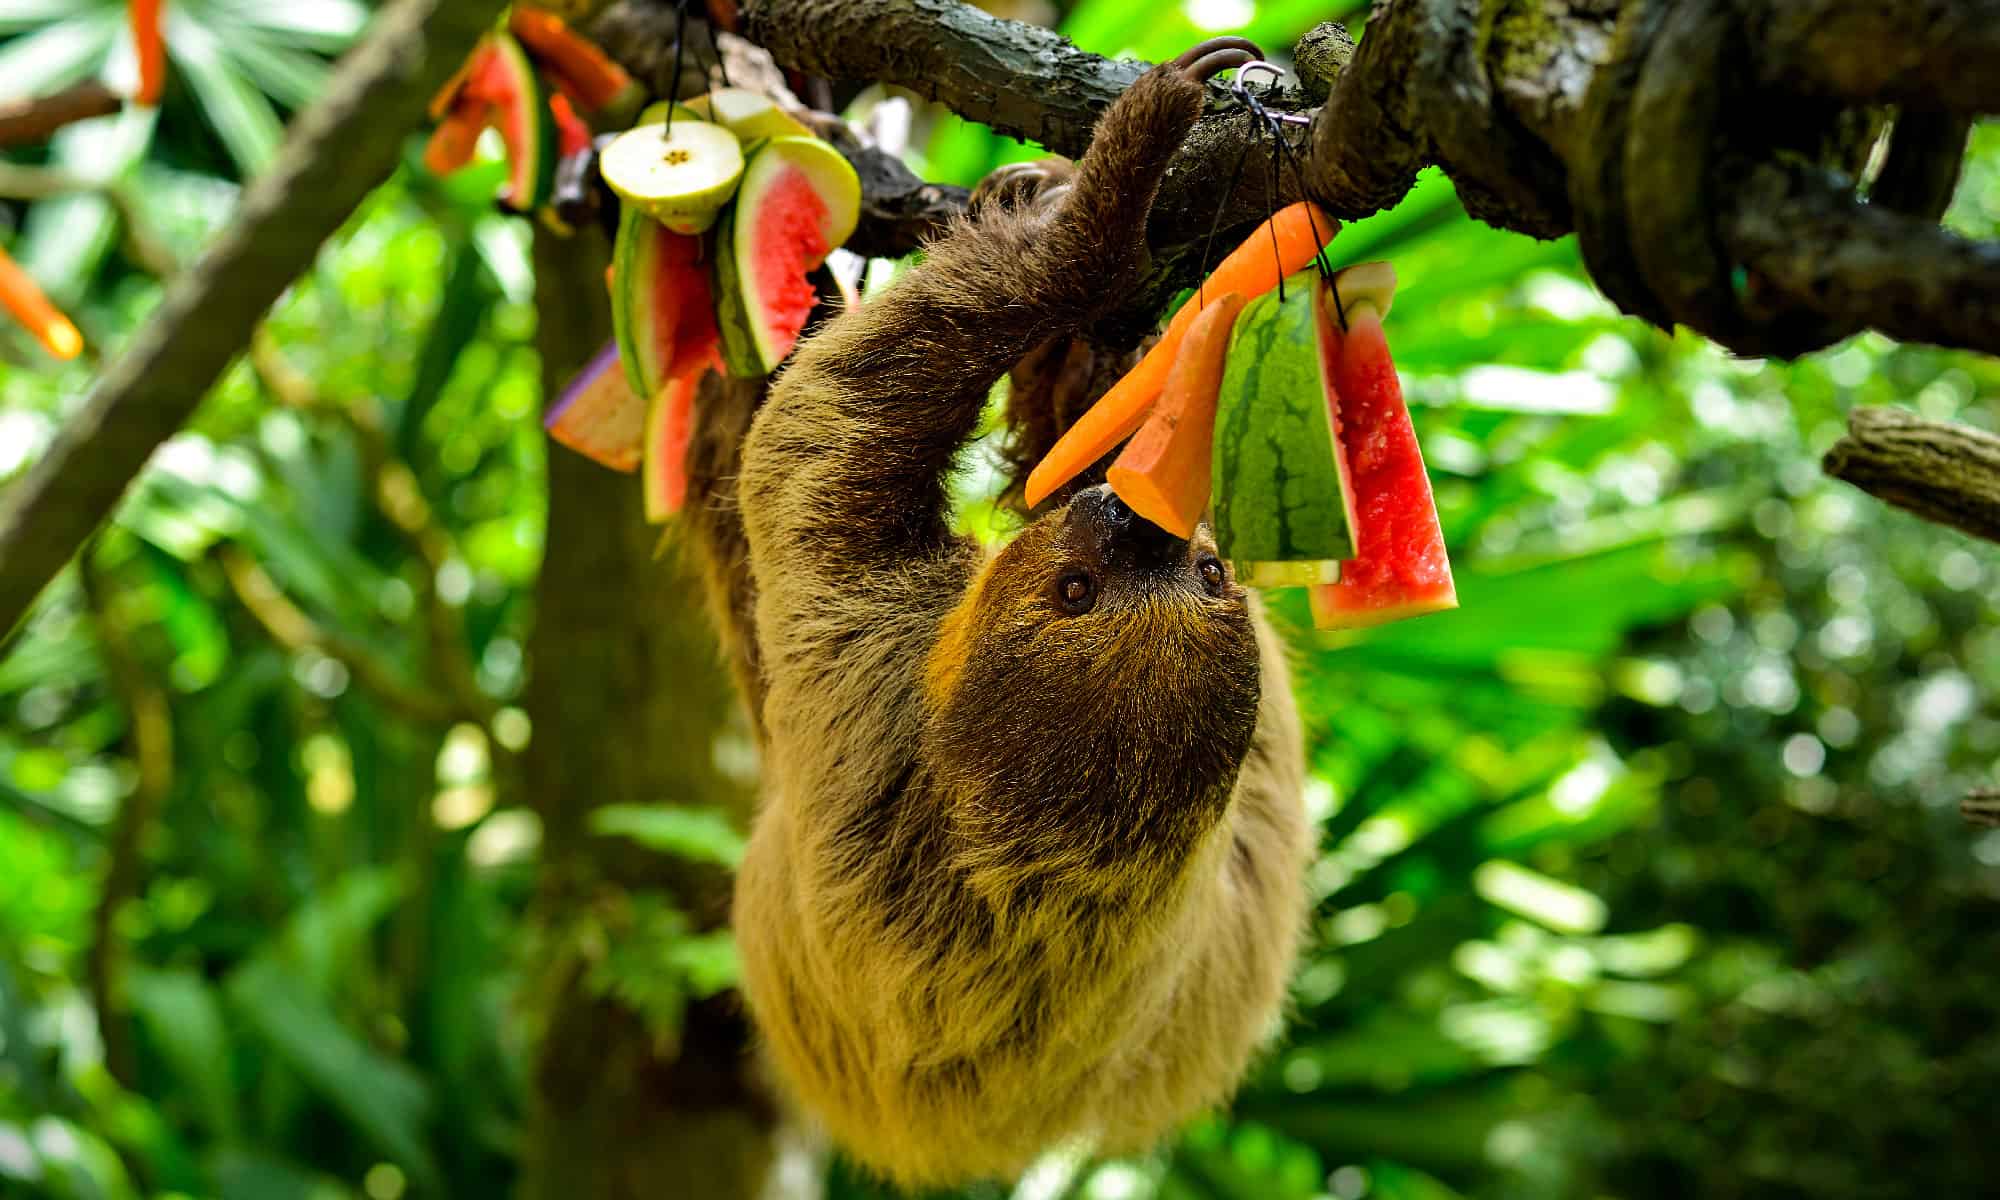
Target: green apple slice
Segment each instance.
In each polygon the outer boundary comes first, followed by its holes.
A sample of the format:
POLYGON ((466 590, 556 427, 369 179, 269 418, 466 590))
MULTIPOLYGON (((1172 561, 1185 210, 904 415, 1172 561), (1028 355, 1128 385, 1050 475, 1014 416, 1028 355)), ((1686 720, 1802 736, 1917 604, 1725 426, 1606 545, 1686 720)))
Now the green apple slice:
POLYGON ((690 235, 708 229, 733 193, 744 168, 738 137, 719 125, 677 119, 670 127, 663 123, 638 126, 616 137, 600 154, 599 167, 607 183, 622 198, 641 207, 671 231, 690 235))
POLYGON ((682 106, 705 119, 723 125, 745 142, 761 138, 794 137, 812 137, 812 131, 787 113, 766 95, 747 89, 730 87, 717 89, 689 98, 682 106))

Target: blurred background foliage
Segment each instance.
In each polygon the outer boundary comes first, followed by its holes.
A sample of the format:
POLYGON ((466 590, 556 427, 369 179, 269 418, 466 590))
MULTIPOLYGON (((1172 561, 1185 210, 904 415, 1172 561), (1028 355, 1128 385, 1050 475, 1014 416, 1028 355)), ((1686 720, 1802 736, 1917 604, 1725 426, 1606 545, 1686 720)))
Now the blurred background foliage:
MULTIPOLYGON (((1017 1187, 969 1188, 965 1196, 1127 1200, 1974 1196, 2000 1171, 1990 1115, 2000 1108, 2000 834, 1968 830, 1954 805, 2000 769, 2000 556, 1823 480, 1816 463, 1853 404, 1887 403, 2000 429, 2000 363, 1863 336, 1793 365, 1741 361, 1619 318, 1583 279, 1573 240, 1539 243, 1471 223, 1434 171, 1399 208, 1342 231, 1339 259, 1391 258, 1404 281, 1390 323, 1459 573, 1462 609, 1359 636, 1312 635, 1294 597, 1280 597, 1312 735, 1315 917, 1287 1032, 1233 1106, 1142 1161, 1055 1154, 1017 1187)), ((527 230, 491 210, 492 175, 436 180, 406 169, 354 218, 0 662, 0 1194, 66 1198, 495 1196, 513 1181, 528 1087, 523 992, 539 834, 509 768, 534 731, 518 706, 547 499, 527 230)), ((55 367, 12 328, 0 332, 0 477, 19 474, 161 293, 147 246, 184 255, 227 222, 238 189, 368 15, 354 0, 188 0, 168 6, 173 83, 162 109, 79 124, 0 168, 62 167, 85 182, 74 195, 0 203, 0 239, 74 311, 94 353, 55 367)), ((0 90, 11 96, 132 69, 118 2, 0 0, 0 90)), ((1281 47, 1329 5, 1192 0, 1168 10, 1087 0, 1043 11, 1089 48, 1157 60, 1206 31, 1240 30, 1281 47)), ((731 956, 666 908, 654 915, 660 964, 604 957, 600 987, 633 1003, 670 1045, 681 1003, 729 984, 731 956)), ((738 842, 711 814, 621 809, 599 821, 647 850, 728 865, 738 842)), ((929 176, 967 182, 1024 149, 961 121, 934 120, 912 157, 929 176)), ((1977 236, 2000 235, 2000 128, 1981 129, 1950 223, 1977 236)), ((995 480, 979 455, 965 487, 975 515, 995 480)), ((831 1196, 882 1195, 836 1162, 831 1196)))

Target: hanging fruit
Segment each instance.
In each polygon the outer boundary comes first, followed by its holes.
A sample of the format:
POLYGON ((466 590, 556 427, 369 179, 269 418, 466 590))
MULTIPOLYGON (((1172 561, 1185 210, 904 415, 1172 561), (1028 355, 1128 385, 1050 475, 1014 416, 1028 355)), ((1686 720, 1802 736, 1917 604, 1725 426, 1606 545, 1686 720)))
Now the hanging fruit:
POLYGON ((1383 328, 1396 278, 1386 264, 1367 264, 1335 277, 1347 328, 1333 331, 1337 346, 1335 384, 1356 522, 1356 554, 1342 565, 1339 581, 1312 589, 1310 606, 1316 628, 1333 629, 1367 626, 1458 607, 1455 586, 1432 491, 1383 328))

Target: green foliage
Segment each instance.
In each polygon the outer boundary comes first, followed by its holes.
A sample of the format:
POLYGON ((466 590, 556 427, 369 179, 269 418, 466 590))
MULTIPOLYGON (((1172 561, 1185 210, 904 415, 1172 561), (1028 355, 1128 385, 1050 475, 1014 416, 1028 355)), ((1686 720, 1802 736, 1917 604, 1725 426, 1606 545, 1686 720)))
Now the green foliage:
MULTIPOLYGON (((1815 463, 1853 403, 1910 403, 1929 415, 2000 427, 2000 367, 1865 336, 1793 366, 1741 362, 1619 319, 1583 280, 1572 242, 1536 243, 1472 224, 1434 172, 1396 209, 1342 231, 1336 257, 1393 259, 1404 282, 1388 325, 1430 462, 1464 607, 1362 635, 1312 634, 1297 595, 1277 597, 1312 738, 1313 918, 1286 1032, 1232 1106, 1137 1161, 1054 1153, 1020 1189, 979 1186, 954 1195, 1190 1199, 1981 1195, 1998 1164, 1986 1132, 2000 1074, 1992 900, 2000 880, 2000 834, 1969 838, 1950 808, 2000 757, 2000 568, 1990 552, 1820 479, 1815 463)), ((40 1197, 501 1195, 514 1182, 527 1096, 524 965, 573 965, 591 993, 634 1009, 666 1053, 690 1004, 734 986, 735 946, 662 889, 598 895, 559 924, 528 908, 541 833, 510 768, 531 732, 518 700, 547 500, 524 229, 492 212, 476 169, 441 184, 414 172, 379 191, 269 320, 270 344, 292 373, 238 367, 160 456, 91 551, 97 590, 66 577, 0 665, 0 1194, 40 1197), (413 539, 380 501, 381 459, 403 466, 429 520, 413 539), (169 713, 171 778, 142 773, 137 712, 155 700, 169 713), (290 637, 259 595, 281 597, 307 633, 290 637)), ((226 223, 238 179, 360 21, 349 4, 171 3, 176 83, 162 112, 76 125, 50 154, 144 190, 161 233, 190 248, 226 223)), ((15 248, 74 302, 95 340, 115 349, 159 297, 115 252, 111 209, 80 196, 23 209, 15 248)), ((119 4, 0 0, 0 80, 52 84, 121 61, 119 4)), ((1164 10, 1087 0, 1065 26, 1096 49, 1163 57, 1218 21, 1279 47, 1324 5, 1193 3, 1164 10)), ((712 876, 740 861, 742 834, 712 811, 651 805, 599 809, 589 829, 616 853, 712 876)), ((0 481, 18 476, 84 391, 95 365, 0 360, 0 481)), ((1984 130, 1951 222, 1970 233, 2000 231, 2000 130, 1984 130)), ((927 144, 931 175, 972 179, 1017 146, 960 126, 927 144)), ((886 1193, 836 1162, 828 1195, 853 1200, 886 1193)))

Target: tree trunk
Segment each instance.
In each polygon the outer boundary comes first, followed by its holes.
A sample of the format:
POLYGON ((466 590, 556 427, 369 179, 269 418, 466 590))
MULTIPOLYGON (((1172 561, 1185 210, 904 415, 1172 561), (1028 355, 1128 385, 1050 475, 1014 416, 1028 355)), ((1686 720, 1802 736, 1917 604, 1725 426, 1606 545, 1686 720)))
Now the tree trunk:
MULTIPOLYGON (((534 1109, 525 1129, 522 1196, 527 1200, 731 1200, 759 1196, 774 1153, 775 1110, 750 1071, 748 1023, 733 992, 691 1005, 678 1031, 662 1030, 585 982, 594 946, 581 932, 624 909, 636 892, 666 892, 705 929, 726 925, 728 881, 719 874, 588 832, 590 811, 614 803, 721 807, 741 829, 748 815, 750 788, 718 767, 717 744, 748 736, 702 605, 701 583, 674 547, 658 555, 659 529, 643 523, 638 482, 551 445, 547 542, 530 651, 532 674, 526 704, 534 730, 521 767, 530 802, 543 822, 543 860, 534 929, 540 946, 527 983, 542 1033, 534 1075, 534 1109)), ((537 231, 536 260, 544 386, 551 397, 610 335, 603 281, 606 250, 602 236, 590 229, 566 242, 537 231)))

